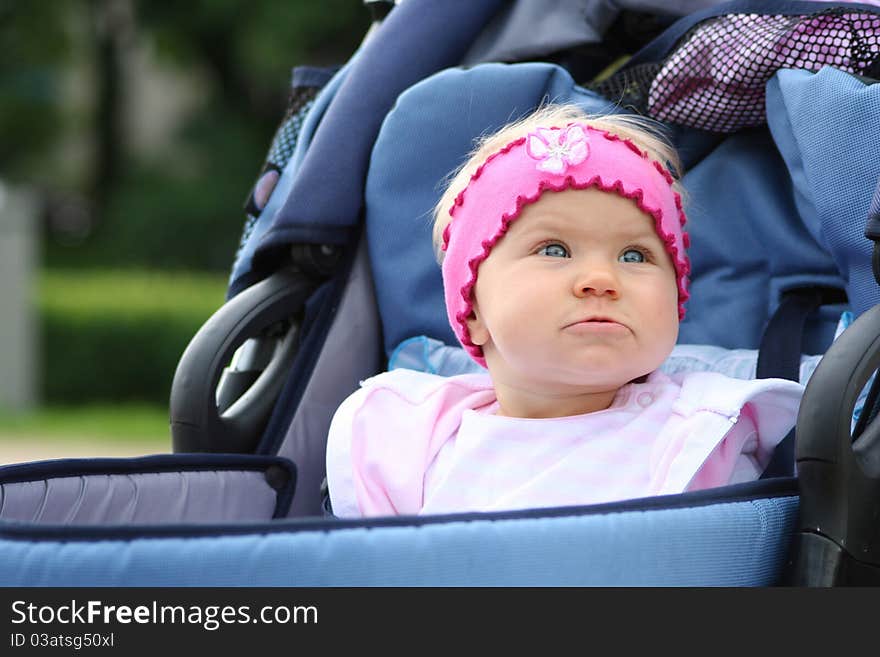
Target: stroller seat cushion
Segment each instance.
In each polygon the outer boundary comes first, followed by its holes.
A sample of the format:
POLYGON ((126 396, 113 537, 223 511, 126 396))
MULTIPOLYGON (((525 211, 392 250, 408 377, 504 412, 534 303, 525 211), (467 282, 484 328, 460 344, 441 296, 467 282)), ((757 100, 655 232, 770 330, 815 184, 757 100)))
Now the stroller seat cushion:
POLYGON ((622 386, 608 410, 575 416, 539 419, 497 416, 498 403, 488 374, 467 374, 448 378, 402 369, 374 376, 344 402, 332 420, 327 447, 327 475, 333 510, 337 516, 434 514, 593 504, 707 488, 756 479, 766 466, 775 447, 795 423, 802 385, 778 379, 740 380, 709 372, 683 372, 671 377, 656 371, 644 382, 622 386))

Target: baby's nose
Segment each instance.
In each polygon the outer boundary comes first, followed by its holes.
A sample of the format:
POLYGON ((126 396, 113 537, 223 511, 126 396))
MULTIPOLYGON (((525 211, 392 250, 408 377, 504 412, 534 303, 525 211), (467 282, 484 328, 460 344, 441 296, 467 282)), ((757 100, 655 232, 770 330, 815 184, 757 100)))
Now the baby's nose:
POLYGON ((612 266, 603 263, 585 266, 576 282, 574 291, 577 296, 596 295, 603 295, 607 294, 615 298, 619 296, 619 283, 612 266))

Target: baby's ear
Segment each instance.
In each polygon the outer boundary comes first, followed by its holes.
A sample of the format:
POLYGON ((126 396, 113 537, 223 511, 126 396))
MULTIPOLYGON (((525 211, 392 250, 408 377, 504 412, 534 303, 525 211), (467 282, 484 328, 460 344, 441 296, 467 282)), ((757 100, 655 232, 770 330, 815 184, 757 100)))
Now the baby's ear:
POLYGON ((467 319, 467 326, 472 343, 478 346, 483 346, 489 341, 489 333, 481 317, 476 301, 474 301, 472 310, 467 319))

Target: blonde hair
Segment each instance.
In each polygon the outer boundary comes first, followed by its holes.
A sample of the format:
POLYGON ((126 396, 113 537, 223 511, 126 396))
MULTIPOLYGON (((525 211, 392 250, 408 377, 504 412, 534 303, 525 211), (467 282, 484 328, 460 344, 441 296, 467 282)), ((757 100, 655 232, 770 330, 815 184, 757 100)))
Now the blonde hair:
MULTIPOLYGON (((434 208, 433 244, 437 261, 441 264, 445 254, 441 248, 444 230, 451 220, 449 211, 459 193, 466 187, 477 168, 493 153, 539 127, 563 126, 569 122, 578 121, 628 140, 637 146, 651 158, 667 168, 672 167, 677 175, 683 169, 677 152, 661 132, 662 126, 648 118, 632 114, 615 114, 591 116, 575 105, 561 105, 545 105, 526 117, 506 125, 497 132, 481 138, 462 166, 447 176, 448 184, 439 201, 434 208)), ((684 198, 684 191, 677 179, 672 188, 684 198)))

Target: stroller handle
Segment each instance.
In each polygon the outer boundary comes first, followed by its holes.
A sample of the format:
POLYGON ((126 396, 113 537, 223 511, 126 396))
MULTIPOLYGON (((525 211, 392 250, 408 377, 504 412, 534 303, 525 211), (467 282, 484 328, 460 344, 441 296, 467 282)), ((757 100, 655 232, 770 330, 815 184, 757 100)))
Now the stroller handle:
POLYGON ((829 348, 807 385, 798 414, 795 452, 801 496, 799 529, 795 538, 793 567, 789 577, 793 585, 826 586, 845 584, 879 584, 880 580, 880 422, 870 422, 853 442, 851 424, 852 414, 859 394, 880 364, 880 306, 875 306, 861 315, 829 348))
POLYGON ((304 303, 317 284, 295 267, 286 267, 241 292, 215 312, 190 341, 179 362, 172 383, 170 403, 170 422, 174 452, 205 452, 252 453, 255 449, 286 376, 293 354, 298 344, 297 331, 304 303), (267 361, 262 372, 234 402, 228 403, 218 399, 217 389, 221 376, 237 350, 248 340, 254 338, 278 342, 264 357, 267 361))

